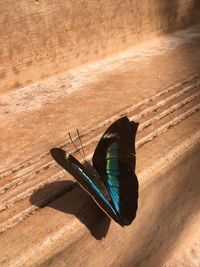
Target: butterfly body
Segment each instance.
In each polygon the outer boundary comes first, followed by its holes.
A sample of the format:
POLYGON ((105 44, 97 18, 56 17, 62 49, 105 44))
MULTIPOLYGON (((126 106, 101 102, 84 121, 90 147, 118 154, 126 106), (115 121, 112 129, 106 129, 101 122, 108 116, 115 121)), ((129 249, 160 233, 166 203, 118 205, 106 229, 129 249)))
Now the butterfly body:
POLYGON ((87 193, 90 194, 95 201, 104 212, 122 226, 131 224, 136 215, 138 196, 138 181, 135 172, 135 137, 138 126, 138 123, 132 122, 126 117, 122 117, 113 123, 106 131, 101 138, 95 150, 92 160, 92 165, 90 162, 86 161, 82 164, 71 155, 61 150, 60 151, 64 156, 62 162, 58 163, 74 176, 76 180, 87 193))

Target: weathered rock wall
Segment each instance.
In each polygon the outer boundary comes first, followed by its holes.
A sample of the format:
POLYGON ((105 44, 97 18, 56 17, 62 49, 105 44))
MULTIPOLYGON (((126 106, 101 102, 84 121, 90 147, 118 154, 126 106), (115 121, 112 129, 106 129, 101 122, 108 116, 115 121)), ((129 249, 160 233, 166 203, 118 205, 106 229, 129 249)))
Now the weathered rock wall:
POLYGON ((0 93, 13 89, 25 84, 34 82, 42 78, 77 66, 86 62, 95 60, 110 54, 115 53, 139 42, 147 39, 154 35, 161 34, 183 28, 200 21, 200 4, 199 0, 175 0, 171 1, 167 0, 100 0, 59 0, 55 1, 39 0, 23 0, 19 1, 7 0, 2 0, 0 6, 0 93))

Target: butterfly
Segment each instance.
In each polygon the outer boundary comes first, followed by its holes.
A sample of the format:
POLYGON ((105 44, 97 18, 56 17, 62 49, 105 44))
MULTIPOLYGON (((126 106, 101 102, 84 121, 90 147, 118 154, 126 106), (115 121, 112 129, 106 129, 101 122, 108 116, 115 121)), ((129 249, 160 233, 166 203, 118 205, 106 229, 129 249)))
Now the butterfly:
POLYGON ((135 143, 136 132, 139 124, 133 121, 129 121, 128 117, 124 116, 115 121, 105 132, 100 139, 97 145, 92 158, 92 164, 85 159, 83 164, 80 162, 70 154, 61 149, 57 148, 52 149, 51 153, 54 159, 75 178, 78 183, 95 201, 99 206, 109 217, 122 226, 130 225, 136 216, 136 213, 138 205, 138 180, 135 171, 136 158, 135 143))

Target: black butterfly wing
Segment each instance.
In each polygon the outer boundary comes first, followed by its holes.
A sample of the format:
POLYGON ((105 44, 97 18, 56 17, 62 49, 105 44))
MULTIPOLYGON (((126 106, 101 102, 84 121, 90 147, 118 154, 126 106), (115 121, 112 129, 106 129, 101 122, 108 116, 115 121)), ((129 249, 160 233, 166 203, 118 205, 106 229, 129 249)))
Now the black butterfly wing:
POLYGON ((122 117, 113 123, 106 131, 101 138, 97 146, 93 156, 93 165, 103 180, 109 194, 112 200, 114 208, 123 225, 128 225, 132 222, 136 215, 137 208, 138 202, 138 181, 135 172, 136 157, 135 156, 135 138, 137 130, 139 124, 129 120, 127 117, 122 117))
POLYGON ((110 198, 107 197, 104 193, 102 189, 102 187, 99 182, 103 183, 100 179, 100 181, 91 178, 91 173, 88 173, 83 164, 82 164, 70 154, 59 148, 53 148, 55 149, 51 149, 51 154, 54 159, 66 170, 75 178, 78 183, 88 194, 92 196, 92 197, 99 206, 102 209, 113 219, 117 222, 117 223, 122 224, 115 210, 110 202, 110 198))

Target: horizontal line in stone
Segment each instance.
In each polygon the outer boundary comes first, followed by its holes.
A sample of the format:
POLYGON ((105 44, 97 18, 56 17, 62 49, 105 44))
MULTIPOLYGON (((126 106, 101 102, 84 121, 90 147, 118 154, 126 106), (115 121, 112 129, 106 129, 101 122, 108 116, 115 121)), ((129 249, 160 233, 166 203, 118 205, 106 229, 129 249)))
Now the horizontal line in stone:
POLYGON ((37 184, 30 187, 24 191, 20 192, 17 192, 15 196, 11 197, 8 193, 7 199, 3 200, 6 202, 1 204, 3 205, 0 206, 0 211, 4 211, 12 206, 18 202, 30 196, 34 192, 53 182, 61 180, 65 175, 64 174, 62 171, 60 171, 56 173, 49 178, 44 180, 40 180, 42 181, 38 183, 37 184))
POLYGON ((176 125, 185 119, 192 115, 196 112, 200 110, 200 104, 199 104, 194 107, 190 109, 184 113, 174 119, 168 123, 164 124, 164 125, 157 129, 152 133, 146 136, 137 142, 137 148, 138 148, 147 143, 151 141, 159 135, 165 132, 170 128, 176 125))
MULTIPOLYGON (((183 100, 179 103, 166 110, 158 116, 155 117, 140 125, 139 130, 139 132, 154 122, 166 116, 177 109, 181 107, 199 95, 198 91, 196 94, 183 100)), ((137 115, 137 118, 140 118, 145 115, 145 110, 147 114, 156 110, 167 103, 173 98, 177 96, 179 96, 183 94, 189 90, 195 87, 194 85, 192 86, 188 86, 181 91, 180 91, 176 94, 173 95, 174 97, 170 96, 169 98, 164 101, 162 101, 158 102, 155 106, 148 108, 137 115)), ((33 175, 33 171, 29 172, 31 173, 27 173, 26 174, 25 176, 21 176, 16 179, 10 183, 6 184, 5 186, 1 187, 0 192, 2 194, 6 193, 10 190, 18 186, 32 178, 31 174, 33 175)), ((86 142, 83 145, 84 148, 98 140, 100 138, 101 134, 100 135, 93 137, 95 138, 90 139, 86 142)), ((55 165, 56 164, 54 161, 50 161, 49 163, 44 166, 42 166, 34 172, 36 172, 37 173, 43 169, 45 170, 48 166, 49 168, 51 164, 55 165)), ((131 119, 135 119, 134 115, 131 119)), ((75 151, 71 151, 72 154, 75 151)))
MULTIPOLYGON (((155 122, 158 121, 167 116, 173 112, 181 108, 185 105, 189 103, 193 100, 200 96, 200 91, 193 95, 183 100, 177 104, 174 105, 152 118, 148 120, 142 124, 141 125, 138 131, 141 131, 151 125, 155 122)), ((134 119, 134 116, 133 118, 130 119, 134 119)))
POLYGON ((2 233, 9 229, 13 227, 25 219, 31 216, 37 211, 46 206, 53 201, 67 193, 78 186, 77 185, 75 182, 74 185, 70 187, 65 188, 52 194, 51 195, 39 200, 38 202, 33 205, 29 206, 28 208, 24 209, 8 219, 9 220, 6 220, 0 224, 0 233, 2 233))
MULTIPOLYGON (((29 217, 41 209, 39 207, 31 206, 31 207, 21 212, 0 225, 0 233, 4 232, 9 229, 13 227, 28 217, 29 217)), ((187 144, 182 144, 182 147, 184 148, 184 152, 188 150, 188 145, 191 145, 191 142, 197 142, 194 140, 199 140, 199 136, 200 132, 198 131, 191 139, 187 140, 186 141, 187 144)), ((180 149, 174 148, 170 154, 169 160, 172 159, 170 160, 174 161, 174 157, 177 157, 179 153, 180 149), (171 155, 172 153, 173 155, 173 156, 171 155)), ((157 170, 161 164, 162 168, 166 163, 166 161, 169 165, 169 162, 165 159, 167 158, 162 158, 160 162, 156 162, 155 167, 157 170)), ((184 118, 186 118, 190 116, 196 111, 200 109, 200 105, 197 106, 199 107, 195 107, 186 114, 184 118)), ((140 178, 143 177, 143 178, 148 175, 149 170, 145 170, 140 173, 140 178)), ((176 121, 176 124, 182 121, 184 119, 182 118, 178 118, 180 119, 176 121)), ((52 197, 51 201, 45 200, 44 199, 44 203, 45 205, 45 201, 50 202, 56 200, 56 197, 54 200, 52 197)), ((151 172, 153 167, 151 165, 151 172)), ((173 126, 175 125, 174 123, 173 126)))
MULTIPOLYGON (((108 119, 103 122, 101 122, 95 126, 91 129, 87 129, 83 130, 83 132, 82 136, 83 136, 87 135, 96 130, 97 130, 102 127, 107 125, 107 124, 111 123, 115 120, 124 115, 127 113, 133 112, 137 108, 149 103, 159 97, 165 94, 194 80, 198 78, 199 74, 198 73, 181 82, 176 83, 176 84, 169 87, 162 91, 157 93, 151 97, 148 98, 120 112, 120 114, 115 115, 109 119, 108 119)), ((37 161, 46 156, 50 153, 47 152, 43 152, 36 156, 31 159, 28 160, 19 166, 12 167, 11 169, 7 170, 4 171, 0 173, 0 179, 1 179, 8 175, 16 172, 24 168, 28 167, 36 161, 37 161)), ((66 143, 66 141, 60 144, 59 147, 68 146, 66 145, 70 144, 69 139, 66 143)))

